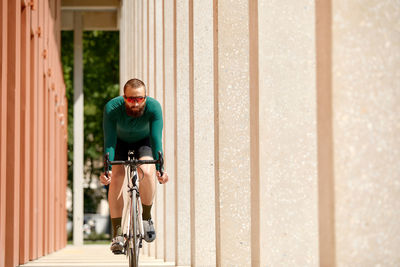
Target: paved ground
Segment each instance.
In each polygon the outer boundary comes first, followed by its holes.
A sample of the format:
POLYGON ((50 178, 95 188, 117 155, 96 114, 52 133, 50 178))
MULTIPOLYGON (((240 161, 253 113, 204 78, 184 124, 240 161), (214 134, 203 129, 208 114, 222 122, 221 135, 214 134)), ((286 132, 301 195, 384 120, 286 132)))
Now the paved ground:
MULTIPOLYGON (((21 266, 26 267, 107 267, 128 267, 128 262, 126 255, 113 255, 109 249, 109 245, 87 245, 79 247, 70 245, 61 250, 21 266)), ((140 254, 140 266, 147 267, 166 267, 175 266, 173 262, 166 263, 161 260, 157 260, 140 254)))

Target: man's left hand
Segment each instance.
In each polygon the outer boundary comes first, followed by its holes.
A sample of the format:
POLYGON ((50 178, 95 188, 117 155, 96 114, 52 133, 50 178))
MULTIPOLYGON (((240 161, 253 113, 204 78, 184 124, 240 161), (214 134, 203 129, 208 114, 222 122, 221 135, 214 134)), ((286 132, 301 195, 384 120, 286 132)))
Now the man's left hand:
POLYGON ((163 172, 163 173, 162 177, 159 171, 157 171, 156 174, 158 181, 162 184, 164 184, 168 182, 169 178, 167 172, 163 172))

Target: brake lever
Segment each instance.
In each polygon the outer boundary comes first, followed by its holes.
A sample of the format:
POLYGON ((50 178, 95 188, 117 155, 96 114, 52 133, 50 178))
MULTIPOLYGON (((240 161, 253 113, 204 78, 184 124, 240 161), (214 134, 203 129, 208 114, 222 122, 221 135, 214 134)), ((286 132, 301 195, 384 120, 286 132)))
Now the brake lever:
POLYGON ((109 176, 109 153, 106 153, 104 157, 104 165, 103 163, 105 170, 105 175, 108 179, 109 178, 108 174, 109 176))
MULTIPOLYGON (((159 150, 158 153, 158 158, 160 169, 160 176, 163 176, 164 172, 163 173, 163 168, 164 162, 162 154, 159 150)), ((159 180, 159 184, 163 184, 160 182, 159 180)))

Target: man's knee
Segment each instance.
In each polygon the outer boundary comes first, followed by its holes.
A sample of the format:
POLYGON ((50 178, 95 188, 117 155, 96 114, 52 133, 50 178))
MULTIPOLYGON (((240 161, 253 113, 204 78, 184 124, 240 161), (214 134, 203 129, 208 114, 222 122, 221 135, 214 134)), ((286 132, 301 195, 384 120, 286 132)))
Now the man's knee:
MULTIPOLYGON (((143 173, 145 179, 149 179, 153 177, 155 173, 155 165, 153 164, 144 164, 140 166, 140 168, 143 173)), ((144 156, 139 159, 141 160, 153 160, 153 158, 149 156, 144 156)))
POLYGON ((152 177, 154 174, 154 168, 153 168, 150 166, 142 166, 140 167, 143 173, 144 177, 145 178, 147 179, 152 177))
POLYGON ((112 169, 112 180, 110 181, 121 181, 125 175, 125 170, 123 166, 121 165, 116 165, 118 166, 113 166, 112 169))

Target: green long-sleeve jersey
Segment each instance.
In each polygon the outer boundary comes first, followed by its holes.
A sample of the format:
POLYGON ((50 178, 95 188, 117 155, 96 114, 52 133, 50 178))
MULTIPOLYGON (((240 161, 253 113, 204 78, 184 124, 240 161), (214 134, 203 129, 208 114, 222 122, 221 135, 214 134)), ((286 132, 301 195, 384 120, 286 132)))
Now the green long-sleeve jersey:
POLYGON ((161 105, 157 100, 151 97, 146 97, 146 105, 145 110, 142 116, 135 118, 127 115, 125 105, 124 99, 121 95, 112 99, 105 105, 103 119, 104 141, 104 149, 105 153, 109 153, 109 157, 110 161, 114 160, 117 137, 123 141, 130 143, 138 141, 150 136, 153 155, 155 159, 158 159, 158 151, 162 151, 162 137, 163 121, 161 105))

